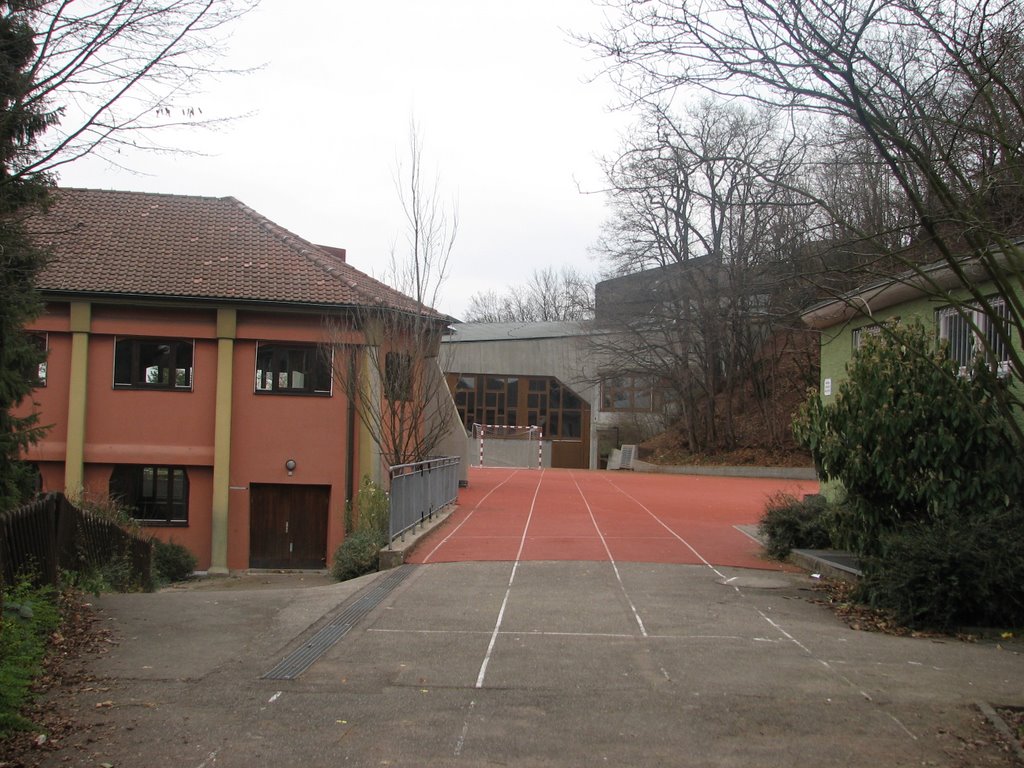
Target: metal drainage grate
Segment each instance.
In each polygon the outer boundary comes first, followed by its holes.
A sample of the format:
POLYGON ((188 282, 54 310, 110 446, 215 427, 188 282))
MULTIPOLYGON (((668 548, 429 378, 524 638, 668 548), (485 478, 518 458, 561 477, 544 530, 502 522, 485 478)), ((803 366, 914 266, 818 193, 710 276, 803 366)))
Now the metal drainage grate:
POLYGON ((367 587, 363 594, 342 611, 335 619, 321 629, 306 643, 279 662, 276 666, 263 675, 263 679, 294 679, 304 672, 386 597, 415 570, 416 566, 410 565, 402 565, 367 587))

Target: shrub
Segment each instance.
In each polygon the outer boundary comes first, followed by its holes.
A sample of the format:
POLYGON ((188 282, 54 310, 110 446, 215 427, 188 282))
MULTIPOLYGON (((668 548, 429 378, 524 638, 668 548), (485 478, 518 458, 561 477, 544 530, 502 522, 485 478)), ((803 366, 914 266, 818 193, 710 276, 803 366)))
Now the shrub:
POLYGON ((389 523, 390 507, 388 494, 367 476, 363 476, 357 496, 355 530, 360 531, 375 531, 386 537, 389 523))
POLYGON ((932 523, 918 523, 883 537, 882 553, 863 562, 864 576, 858 588, 858 596, 871 605, 889 611, 898 622, 911 626, 945 630, 975 626, 1024 627, 1024 509, 1015 508, 972 515, 960 515, 932 523))
POLYGON ((848 513, 841 516, 841 544, 863 556, 878 555, 883 535, 915 523, 933 521, 952 515, 1004 509, 1024 491, 1021 447, 999 404, 1006 397, 1005 383, 980 361, 970 376, 959 376, 957 364, 947 356, 945 345, 931 353, 932 338, 920 324, 895 324, 876 336, 868 336, 848 368, 848 380, 841 384, 831 402, 824 406, 815 394, 804 404, 793 425, 798 441, 809 448, 824 479, 841 481, 848 493, 848 513))
POLYGON ((836 543, 859 555, 864 575, 857 594, 872 605, 889 611, 903 624, 946 629, 962 625, 1015 625, 1024 622, 1024 510, 1019 506, 1024 486, 1024 449, 1012 420, 1008 388, 980 357, 968 376, 962 375, 943 345, 934 351, 930 335, 919 324, 886 326, 877 337, 868 336, 848 368, 848 378, 826 406, 815 395, 805 404, 794 423, 796 437, 811 450, 823 478, 841 483, 848 493, 841 514, 836 515, 836 543))
POLYGON ((331 573, 336 580, 341 581, 357 577, 377 570, 379 552, 384 542, 379 535, 371 531, 355 531, 348 534, 335 553, 331 573))
POLYGON ((155 580, 160 583, 167 583, 188 580, 193 576, 197 563, 197 559, 186 547, 173 541, 165 542, 154 538, 153 569, 153 575, 155 580))
POLYGON ((365 475, 360 485, 355 508, 346 512, 346 537, 334 554, 331 572, 333 577, 340 581, 356 577, 377 570, 380 550, 387 542, 390 509, 388 494, 365 475))
POLYGON ((87 493, 83 491, 68 499, 72 504, 87 513, 105 520, 112 522, 128 532, 138 534, 141 530, 141 523, 133 516, 134 508, 127 505, 118 497, 107 494, 87 493))
POLYGON ((802 501, 789 494, 779 493, 769 499, 759 525, 760 533, 767 539, 766 550, 770 557, 780 559, 787 557, 792 549, 818 549, 831 547, 830 517, 828 505, 824 497, 819 495, 807 496, 802 501))

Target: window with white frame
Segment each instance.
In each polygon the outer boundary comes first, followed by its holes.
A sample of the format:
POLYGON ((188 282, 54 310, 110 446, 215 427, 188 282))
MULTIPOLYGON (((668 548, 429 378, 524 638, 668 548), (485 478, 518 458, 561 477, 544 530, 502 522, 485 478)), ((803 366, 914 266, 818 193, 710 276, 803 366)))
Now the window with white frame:
POLYGON ((881 332, 881 326, 877 324, 872 324, 853 329, 852 334, 853 352, 859 351, 862 346, 866 337, 871 336, 878 336, 881 332))
POLYGON ((959 365, 961 375, 966 375, 978 356, 985 355, 997 368, 1000 375, 1007 375, 1009 371, 1009 345, 1010 327, 1008 323, 1008 310, 1005 300, 997 297, 987 301, 994 312, 992 316, 975 307, 946 307, 936 311, 939 339, 947 342, 950 357, 959 365), (1001 325, 1004 331, 1003 336, 998 332, 1001 325))

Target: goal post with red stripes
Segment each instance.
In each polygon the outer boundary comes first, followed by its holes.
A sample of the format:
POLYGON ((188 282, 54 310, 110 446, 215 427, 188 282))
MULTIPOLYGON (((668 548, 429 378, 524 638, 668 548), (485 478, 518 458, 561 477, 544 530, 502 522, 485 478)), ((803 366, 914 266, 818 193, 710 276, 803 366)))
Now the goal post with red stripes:
POLYGON ((539 426, 486 425, 473 423, 473 438, 477 443, 479 453, 478 466, 535 468, 539 469, 543 467, 543 432, 539 426))

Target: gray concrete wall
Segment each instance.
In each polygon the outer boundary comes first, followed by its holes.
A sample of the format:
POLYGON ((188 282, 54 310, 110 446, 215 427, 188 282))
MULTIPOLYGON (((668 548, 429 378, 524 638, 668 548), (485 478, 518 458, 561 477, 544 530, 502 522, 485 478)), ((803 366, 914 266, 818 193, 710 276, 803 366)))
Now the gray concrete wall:
MULTIPOLYGON (((599 430, 619 427, 632 433, 639 430, 653 434, 662 429, 663 421, 657 414, 636 414, 601 411, 599 374, 601 370, 600 353, 595 350, 588 336, 584 334, 530 338, 499 337, 477 340, 459 341, 457 332, 454 339, 445 341, 442 356, 442 368, 449 372, 536 376, 554 376, 589 403, 591 411, 589 459, 590 468, 595 469, 599 466, 598 446, 599 430)), ((529 323, 515 329, 522 335, 529 335, 529 323)), ((475 464, 478 460, 471 454, 470 461, 475 464)))

